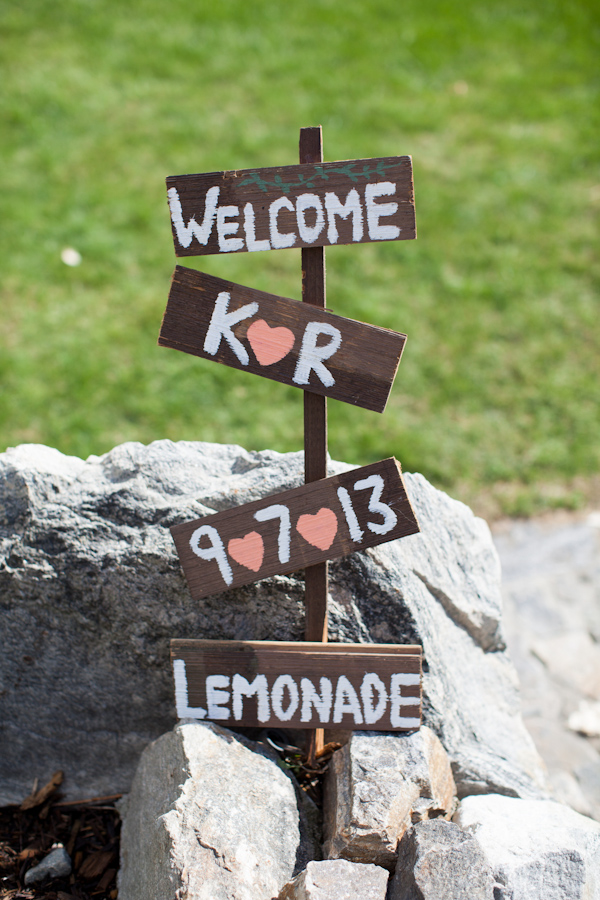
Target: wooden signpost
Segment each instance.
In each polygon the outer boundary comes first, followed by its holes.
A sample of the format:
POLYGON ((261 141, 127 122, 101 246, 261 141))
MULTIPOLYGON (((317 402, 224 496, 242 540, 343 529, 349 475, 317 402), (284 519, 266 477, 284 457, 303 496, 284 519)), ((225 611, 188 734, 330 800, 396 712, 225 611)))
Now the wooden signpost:
POLYGON ((332 477, 327 477, 327 396, 378 412, 384 411, 407 336, 337 316, 325 309, 325 247, 329 245, 412 239, 416 236, 410 156, 323 163, 321 127, 300 129, 300 165, 169 177, 167 189, 176 256, 302 248, 302 303, 245 287, 177 265, 158 344, 298 387, 304 391, 305 486, 176 526, 171 529, 193 599, 275 575, 305 569, 305 642, 171 641, 178 715, 248 726, 282 726, 310 729, 307 752, 312 763, 323 744, 323 727, 404 731, 420 724, 421 647, 391 645, 327 644, 327 561, 420 531, 404 486, 399 464, 393 458, 332 477))
MULTIPOLYGON (((327 398, 312 392, 304 391, 304 456, 306 484, 325 479, 327 475, 327 398)), ((305 567, 305 641, 328 642, 328 560, 305 567)), ((301 249, 302 291, 303 302, 313 308, 326 309, 325 259, 325 250, 323 246, 309 246, 301 249)), ((314 165, 323 163, 322 131, 320 127, 300 129, 299 160, 302 165, 314 165)), ((318 728, 309 733, 306 750, 309 764, 315 764, 317 753, 324 748, 324 728, 318 728)))

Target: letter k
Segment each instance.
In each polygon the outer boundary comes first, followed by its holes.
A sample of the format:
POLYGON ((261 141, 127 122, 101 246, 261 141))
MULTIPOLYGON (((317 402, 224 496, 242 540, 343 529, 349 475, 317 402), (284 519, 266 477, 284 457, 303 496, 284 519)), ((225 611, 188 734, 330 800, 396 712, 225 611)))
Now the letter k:
POLYGON ((249 355, 245 347, 233 333, 232 327, 241 321, 254 315, 258 310, 259 306, 257 302, 247 304, 232 312, 227 313, 231 293, 224 291, 218 294, 204 344, 204 352, 214 356, 218 352, 222 337, 225 339, 241 364, 245 366, 249 364, 249 355))

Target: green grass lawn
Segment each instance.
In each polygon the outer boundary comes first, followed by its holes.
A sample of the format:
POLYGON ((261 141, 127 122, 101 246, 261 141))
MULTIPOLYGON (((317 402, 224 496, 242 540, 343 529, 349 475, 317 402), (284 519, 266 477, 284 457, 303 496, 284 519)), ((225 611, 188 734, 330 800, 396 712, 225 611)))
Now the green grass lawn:
MULTIPOLYGON (((387 410, 382 416, 332 401, 329 405, 330 454, 360 465, 395 454, 406 470, 421 471, 436 485, 490 513, 528 513, 557 505, 582 506, 600 469, 598 275, 596 220, 600 210, 599 109, 600 8, 596 2, 393 0, 306 0, 304 4, 135 0, 69 0, 4 2, 0 9, 2 88, 0 95, 0 195, 2 331, 0 337, 0 447, 39 441, 84 458, 126 440, 195 439, 286 451, 302 447, 302 392, 155 345, 175 261, 163 180, 167 175, 295 163, 299 126, 323 124, 325 159, 412 154, 419 240, 327 249, 328 304, 336 313, 408 333, 407 345, 387 410), (79 250, 82 265, 68 268, 60 259, 65 246, 79 250)), ((292 251, 187 259, 184 264, 272 293, 300 298, 300 253, 292 251)))

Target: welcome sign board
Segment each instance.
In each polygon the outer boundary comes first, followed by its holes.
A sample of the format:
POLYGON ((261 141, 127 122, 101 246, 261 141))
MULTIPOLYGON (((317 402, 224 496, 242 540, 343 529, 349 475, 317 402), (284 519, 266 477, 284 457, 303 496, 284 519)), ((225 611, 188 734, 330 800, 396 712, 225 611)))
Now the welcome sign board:
POLYGON ((379 412, 384 410, 405 344, 406 335, 351 320, 306 304, 242 286, 178 265, 175 270, 158 341, 159 345, 172 348, 326 396, 379 412))
POLYGON ((227 171, 194 175, 171 176, 166 179, 175 251, 178 257, 222 253, 251 252, 290 248, 412 239, 416 236, 411 157, 403 156, 268 168, 227 171))
POLYGON ((196 599, 273 575, 290 573, 315 564, 418 532, 419 527, 404 486, 399 463, 392 458, 339 475, 313 482, 294 489, 170 528, 192 597, 196 599))
POLYGON ((231 726, 255 727, 320 728, 402 731, 418 728, 421 720, 421 650, 420 646, 385 644, 321 644, 314 642, 251 642, 196 640, 172 640, 171 649, 178 716, 216 721, 231 726))

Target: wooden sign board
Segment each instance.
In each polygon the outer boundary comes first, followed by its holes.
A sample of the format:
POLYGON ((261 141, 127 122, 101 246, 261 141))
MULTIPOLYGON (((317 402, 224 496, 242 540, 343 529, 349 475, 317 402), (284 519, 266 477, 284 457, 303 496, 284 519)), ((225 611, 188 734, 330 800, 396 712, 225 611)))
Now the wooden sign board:
POLYGON ((159 345, 176 349, 316 393, 379 412, 384 410, 404 347, 406 335, 340 317, 310 305, 245 287, 191 269, 176 266, 158 341, 159 345))
POLYGON ((414 239, 416 235, 411 157, 403 156, 187 175, 171 176, 166 179, 175 251, 178 257, 212 254, 396 240, 414 239))
POLYGON ((192 597, 196 599, 278 574, 284 574, 418 532, 419 527, 404 486, 399 463, 392 458, 336 476, 313 482, 294 489, 193 521, 170 527, 192 597))
POLYGON ((421 720, 421 647, 386 644, 338 644, 193 640, 172 640, 171 647, 178 717, 213 720, 228 726, 306 728, 336 728, 350 730, 404 731, 419 728, 421 720))

